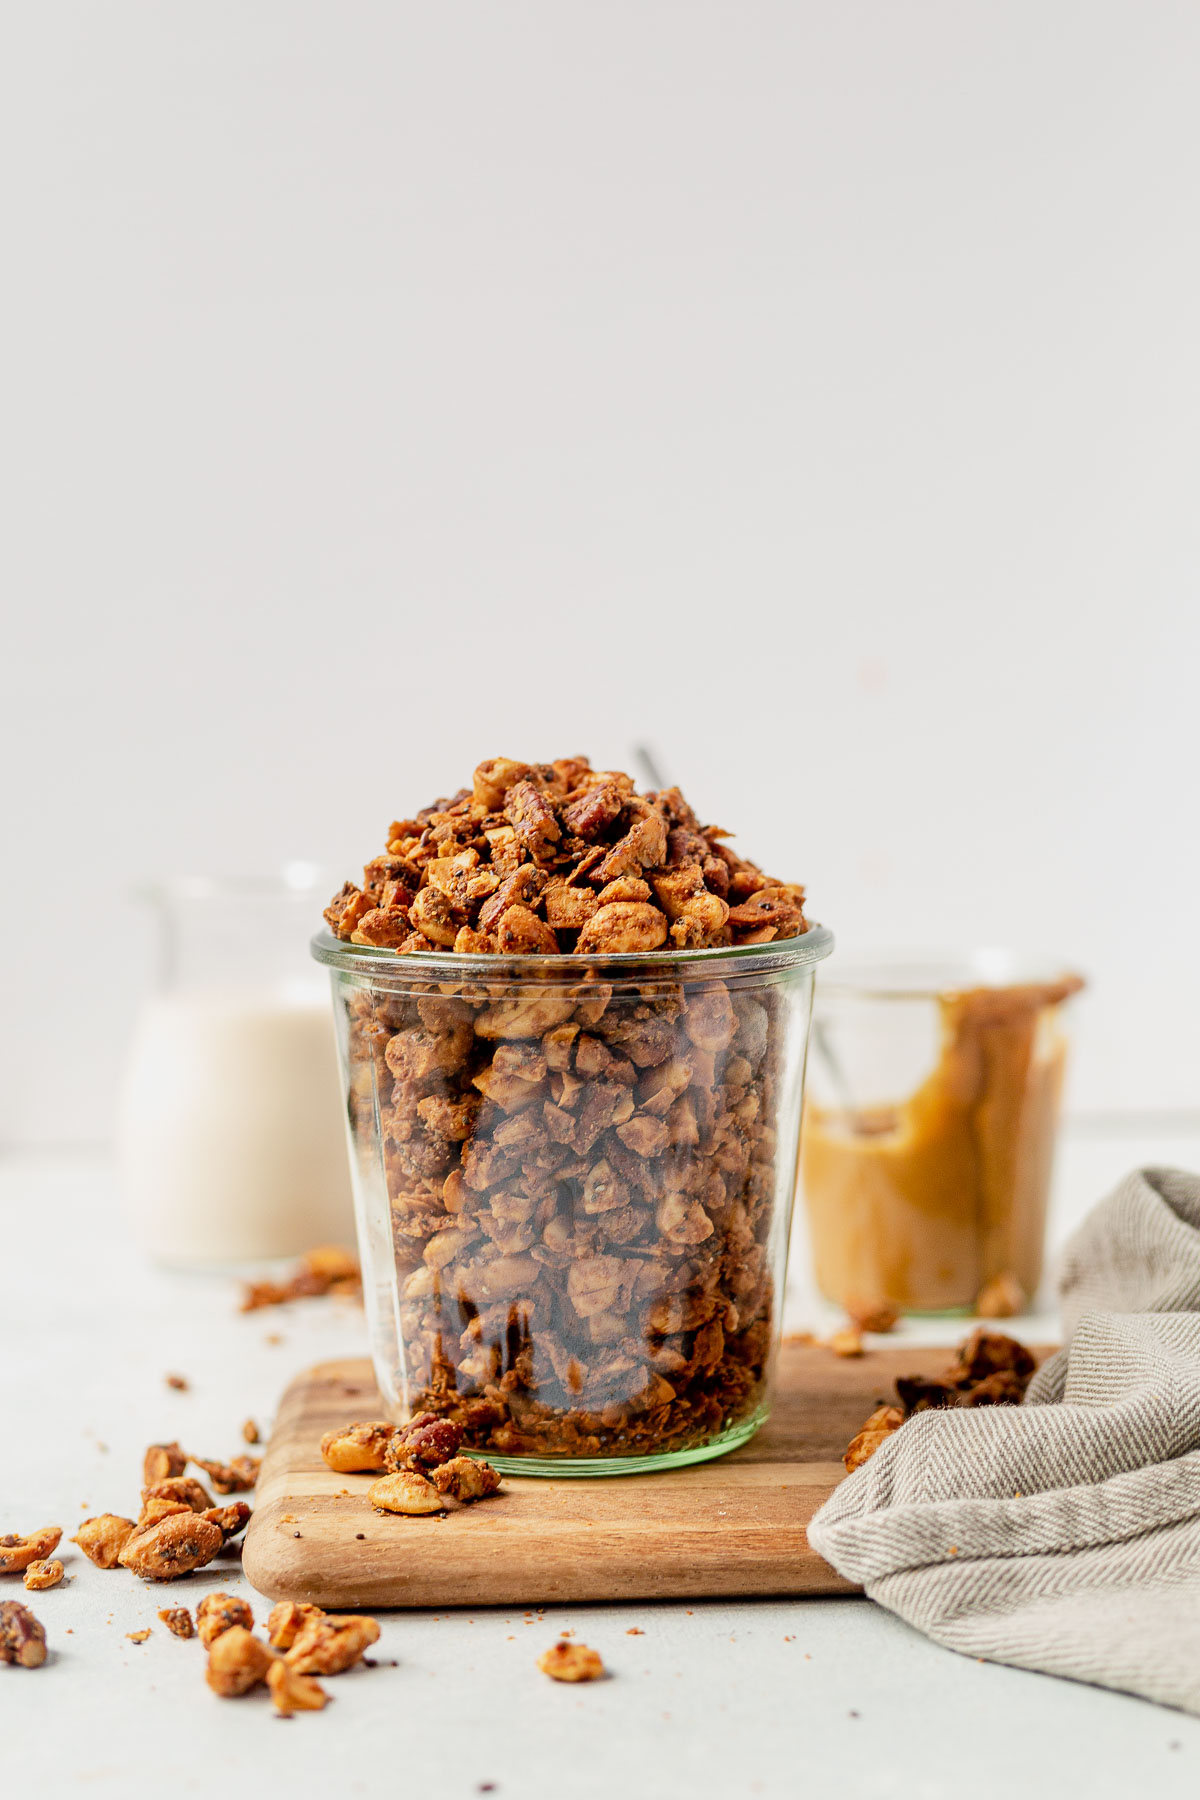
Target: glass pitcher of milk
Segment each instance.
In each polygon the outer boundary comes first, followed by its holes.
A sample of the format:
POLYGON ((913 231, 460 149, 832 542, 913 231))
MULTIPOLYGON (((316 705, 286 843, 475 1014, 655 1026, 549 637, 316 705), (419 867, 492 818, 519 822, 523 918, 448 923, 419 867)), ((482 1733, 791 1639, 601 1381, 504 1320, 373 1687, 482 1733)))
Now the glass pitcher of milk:
POLYGON ((332 1014, 327 993, 308 957, 308 940, 321 909, 320 873, 309 864, 293 864, 276 877, 225 880, 190 878, 165 881, 139 891, 156 918, 161 958, 157 989, 143 1007, 128 1065, 118 1116, 118 1164, 126 1211, 142 1244, 157 1260, 175 1266, 226 1265, 252 1259, 297 1255, 320 1243, 354 1243, 353 1211, 332 1014))

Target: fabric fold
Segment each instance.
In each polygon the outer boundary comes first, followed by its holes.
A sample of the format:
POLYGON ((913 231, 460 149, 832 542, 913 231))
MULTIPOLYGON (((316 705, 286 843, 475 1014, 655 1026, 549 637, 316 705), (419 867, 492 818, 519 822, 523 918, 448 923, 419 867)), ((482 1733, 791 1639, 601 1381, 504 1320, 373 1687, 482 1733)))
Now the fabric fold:
POLYGON ((840 1485, 810 1523, 809 1541, 843 1576, 933 1639, 971 1655, 1104 1685, 1200 1713, 1200 1176, 1148 1168, 1131 1174, 1090 1215, 1066 1247, 1060 1285, 1067 1344, 1036 1373, 1024 1406, 920 1412, 840 1485))

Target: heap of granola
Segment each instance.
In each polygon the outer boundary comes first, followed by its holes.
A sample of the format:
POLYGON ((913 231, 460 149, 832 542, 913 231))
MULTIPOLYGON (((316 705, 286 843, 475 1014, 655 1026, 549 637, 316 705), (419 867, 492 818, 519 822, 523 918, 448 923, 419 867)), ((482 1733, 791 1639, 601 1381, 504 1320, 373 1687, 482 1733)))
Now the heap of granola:
POLYGON ((802 887, 774 880, 727 848, 725 830, 701 824, 677 788, 638 795, 632 778, 620 771, 593 771, 585 757, 572 757, 541 765, 496 758, 478 765, 471 786, 389 826, 386 852, 366 865, 362 888, 348 881, 324 913, 331 930, 343 940, 405 952, 434 950, 515 955, 572 953, 583 956, 769 942, 805 932, 802 887))
POLYGON ((499 760, 480 765, 473 789, 390 828, 388 854, 367 866, 365 889, 346 887, 325 916, 344 939, 409 950, 574 953, 578 979, 539 979, 541 971, 435 982, 402 956, 377 978, 340 989, 348 1017, 351 1116, 361 1154, 381 1161, 389 1197, 409 1404, 460 1423, 468 1447, 512 1455, 630 1456, 694 1447, 754 1416, 760 1406, 772 1333, 771 1232, 790 1200, 793 1168, 775 1149, 789 998, 758 971, 673 968, 671 948, 768 942, 806 932, 801 888, 771 881, 725 848, 722 831, 700 825, 676 789, 638 797, 629 776, 593 771, 579 758, 534 766, 499 760), (587 964, 589 955, 648 951, 628 976, 587 964))

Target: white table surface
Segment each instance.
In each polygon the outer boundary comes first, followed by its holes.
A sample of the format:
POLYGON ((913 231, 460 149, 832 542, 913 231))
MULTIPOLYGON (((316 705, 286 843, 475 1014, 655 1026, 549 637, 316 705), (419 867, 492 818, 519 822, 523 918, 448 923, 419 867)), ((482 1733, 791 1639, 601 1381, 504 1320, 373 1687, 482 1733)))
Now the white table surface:
MULTIPOLYGON (((2 1598, 28 1599, 45 1624, 52 1655, 38 1672, 0 1666, 0 1793, 129 1798, 162 1793, 421 1794, 452 1800, 485 1792, 528 1800, 566 1796, 829 1796, 833 1800, 1030 1800, 1082 1789, 1089 1795, 1195 1796, 1200 1787, 1200 1720, 1096 1689, 978 1662, 941 1650, 865 1599, 558 1607, 530 1620, 517 1609, 385 1614, 377 1666, 330 1679, 326 1711, 281 1722, 263 1693, 222 1702, 204 1686, 202 1647, 169 1636, 156 1611, 220 1587, 255 1598, 233 1562, 159 1589, 120 1571, 100 1572, 64 1543, 69 1583, 28 1597, 18 1577, 3 1578, 2 1598), (563 1627, 602 1652, 613 1678, 575 1688, 550 1683, 533 1663, 563 1627), (154 1635, 138 1647, 125 1634, 148 1625, 154 1635)), ((286 1380, 307 1362, 363 1349, 362 1313, 327 1300, 240 1317, 230 1278, 170 1274, 148 1267, 128 1242, 104 1161, 59 1157, 0 1161, 0 1531, 75 1522, 98 1511, 135 1512, 144 1445, 173 1437, 214 1458, 237 1452, 242 1419, 253 1415, 265 1430, 286 1380), (170 1370, 191 1379, 187 1393, 165 1387, 170 1370)), ((1200 1127, 1069 1130, 1060 1160, 1051 1236, 1054 1243, 1127 1168, 1145 1160, 1200 1167, 1200 1127)), ((789 1296, 790 1325, 817 1321, 800 1265, 789 1296)), ((1045 1313, 1016 1324, 1031 1338, 1055 1329, 1045 1313)))

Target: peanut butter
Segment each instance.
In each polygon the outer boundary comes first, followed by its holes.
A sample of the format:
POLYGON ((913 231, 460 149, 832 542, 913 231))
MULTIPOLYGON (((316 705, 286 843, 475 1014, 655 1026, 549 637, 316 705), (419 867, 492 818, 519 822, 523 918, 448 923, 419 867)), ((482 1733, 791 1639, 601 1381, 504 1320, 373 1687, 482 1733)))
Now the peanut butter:
POLYGON ((936 996, 942 1033, 935 1068, 907 1100, 855 1109, 808 1105, 802 1141, 802 1170, 818 1286, 826 1296, 849 1308, 879 1301, 919 1312, 973 1307, 982 1289, 1004 1277, 1031 1298, 1040 1282, 1046 1210, 1066 1053, 1060 1007, 1083 983, 1074 975, 1053 982, 949 992, 936 996))

